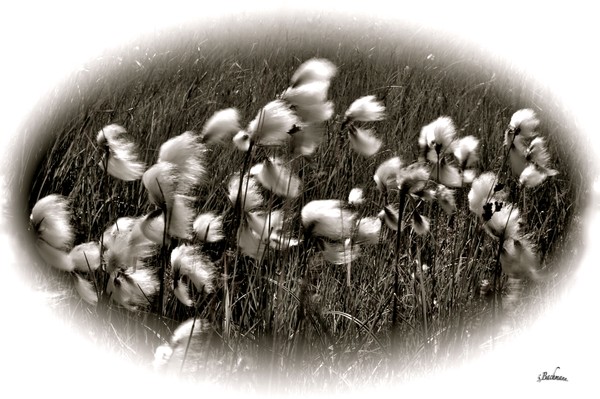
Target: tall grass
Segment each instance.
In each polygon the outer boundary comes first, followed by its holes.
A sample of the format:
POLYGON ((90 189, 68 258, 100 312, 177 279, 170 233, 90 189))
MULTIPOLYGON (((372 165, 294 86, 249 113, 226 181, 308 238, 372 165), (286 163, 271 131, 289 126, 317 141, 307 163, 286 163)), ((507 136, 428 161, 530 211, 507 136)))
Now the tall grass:
MULTIPOLYGON (((178 40, 140 41, 97 58, 68 82, 36 130, 53 137, 46 151, 41 154, 30 185, 22 184, 30 210, 38 199, 50 193, 64 194, 72 202, 76 243, 98 240, 105 228, 123 216, 141 216, 153 210, 141 181, 104 183, 95 135, 105 124, 122 124, 139 148, 140 158, 149 165, 155 164, 161 143, 186 131, 200 132, 205 121, 217 110, 235 106, 239 111, 244 125, 288 86, 291 75, 302 62, 313 57, 327 58, 339 67, 328 94, 335 104, 335 117, 326 124, 325 140, 310 159, 294 160, 291 167, 302 175, 302 191, 300 198, 282 203, 292 215, 290 229, 301 234, 299 210, 312 199, 346 199, 352 187, 363 187, 366 198, 360 215, 377 215, 386 204, 374 185, 373 175, 379 163, 397 154, 408 164, 419 157, 417 139, 421 128, 443 114, 453 118, 459 136, 474 135, 480 140, 478 171, 499 171, 503 163, 503 134, 512 113, 523 107, 535 109, 542 122, 538 130, 547 137, 553 165, 561 174, 526 192, 518 204, 532 241, 538 248, 549 277, 538 283, 526 282, 517 307, 500 323, 491 323, 495 305, 481 285, 495 279, 497 244, 487 237, 476 217, 469 212, 466 187, 456 189, 457 213, 448 217, 437 205, 419 204, 418 212, 431 218, 431 233, 418 237, 408 229, 400 234, 383 227, 379 246, 365 246, 361 256, 352 262, 349 286, 346 267, 327 264, 306 240, 299 247, 277 252, 268 250, 262 263, 241 255, 233 245, 217 244, 204 247, 223 275, 215 290, 190 309, 181 305, 169 289, 165 289, 164 318, 158 320, 151 311, 132 312, 111 304, 104 318, 73 295, 61 302, 58 313, 86 331, 93 331, 97 342, 139 364, 149 366, 155 351, 184 319, 209 319, 215 336, 203 358, 207 367, 194 376, 220 382, 245 381, 256 390, 264 377, 273 388, 285 380, 308 388, 343 387, 406 378, 463 361, 486 349, 489 338, 498 336, 502 324, 516 333, 547 308, 573 269, 574 243, 581 231, 580 220, 587 188, 583 161, 574 159, 576 144, 554 101, 541 89, 530 91, 531 84, 501 65, 490 66, 480 61, 475 53, 458 50, 450 44, 417 46, 398 35, 398 41, 383 38, 375 27, 352 35, 324 27, 318 30, 329 39, 320 42, 310 32, 310 24, 289 23, 265 31, 236 22, 247 28, 242 37, 223 27, 218 30, 183 32, 178 40), (354 100, 372 93, 386 105, 386 119, 370 124, 384 144, 374 157, 353 155, 341 127, 343 113, 354 100)), ((244 154, 231 147, 210 147, 206 155, 207 178, 197 191, 196 212, 224 213, 224 229, 234 232, 239 219, 227 201, 227 179, 245 163, 244 154)), ((70 280, 40 264, 31 274, 47 288, 70 287, 70 280)), ((505 276, 495 284, 498 295, 508 288, 505 276)), ((258 147, 252 155, 261 161, 268 153, 258 147)), ((166 267, 163 285, 169 288, 171 275, 166 267)), ((270 208, 283 202, 274 195, 269 200, 270 208)))

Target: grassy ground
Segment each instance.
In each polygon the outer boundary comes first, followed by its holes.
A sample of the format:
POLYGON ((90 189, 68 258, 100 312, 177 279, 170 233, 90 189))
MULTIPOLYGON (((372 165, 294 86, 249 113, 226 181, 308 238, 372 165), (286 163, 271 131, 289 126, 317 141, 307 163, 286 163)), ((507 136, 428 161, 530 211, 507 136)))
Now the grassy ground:
MULTIPOLYGON (((382 150, 371 159, 352 154, 340 131, 340 117, 327 124, 327 139, 303 169, 304 188, 303 201, 328 198, 345 199, 352 187, 364 187, 367 201, 364 214, 377 215, 382 205, 371 176, 380 162, 396 154, 408 163, 418 157, 417 137, 422 126, 445 114, 454 119, 460 137, 473 134, 480 139, 479 171, 500 171, 503 133, 513 112, 521 108, 534 108, 541 121, 539 130, 548 139, 553 167, 561 173, 521 198, 519 205, 533 242, 537 245, 550 278, 535 284, 527 282, 518 306, 502 323, 492 321, 490 298, 479 296, 479 282, 492 277, 496 247, 467 208, 468 187, 457 190, 458 211, 452 220, 434 206, 424 212, 433 219, 430 236, 405 235, 402 248, 399 342, 391 353, 391 331, 395 232, 385 231, 382 244, 366 250, 352 266, 352 286, 346 287, 346 269, 316 259, 311 262, 307 278, 300 282, 299 251, 293 250, 260 263, 235 255, 236 274, 230 284, 234 330, 228 337, 222 332, 224 284, 201 305, 196 316, 210 319, 218 337, 207 357, 212 363, 203 376, 219 382, 245 381, 253 388, 266 377, 269 386, 291 381, 306 388, 341 387, 405 378, 465 361, 490 347, 489 337, 517 333, 554 301, 577 262, 576 247, 586 195, 585 160, 577 159, 578 143, 556 100, 545 90, 503 64, 484 62, 479 54, 449 41, 435 45, 416 35, 382 26, 362 27, 351 32, 317 21, 299 24, 289 21, 263 29, 238 19, 190 31, 183 29, 177 39, 147 38, 110 52, 78 71, 43 106, 29 136, 47 138, 46 150, 39 152, 31 146, 22 155, 25 173, 19 183, 29 206, 16 219, 24 221, 36 200, 50 193, 62 193, 73 203, 76 244, 98 239, 106 227, 120 216, 140 216, 152 210, 142 183, 112 180, 105 187, 94 136, 105 125, 118 122, 127 129, 148 165, 155 163, 161 143, 187 130, 200 131, 205 121, 217 110, 236 106, 244 124, 254 118, 258 110, 288 86, 291 75, 301 62, 313 57, 326 57, 339 67, 329 93, 338 116, 357 98, 372 93, 385 102, 387 118, 372 125, 383 142, 382 150), (417 256, 422 256, 432 267, 421 283, 412 277, 417 256), (229 369, 239 353, 248 361, 248 368, 231 377, 229 369), (301 301, 310 316, 295 333, 294 324, 301 301)), ((103 318, 71 292, 69 277, 38 263, 24 273, 43 289, 63 293, 53 302, 58 314, 78 327, 92 340, 145 367, 151 362, 155 348, 165 341, 155 332, 170 329, 195 314, 168 295, 165 319, 158 320, 152 313, 130 312, 113 304, 103 318)), ((209 181, 198 192, 198 211, 231 212, 225 194, 227 178, 242 166, 243 154, 232 148, 213 148, 208 154, 209 181)), ((292 202, 291 209, 299 209, 300 203, 292 202)))

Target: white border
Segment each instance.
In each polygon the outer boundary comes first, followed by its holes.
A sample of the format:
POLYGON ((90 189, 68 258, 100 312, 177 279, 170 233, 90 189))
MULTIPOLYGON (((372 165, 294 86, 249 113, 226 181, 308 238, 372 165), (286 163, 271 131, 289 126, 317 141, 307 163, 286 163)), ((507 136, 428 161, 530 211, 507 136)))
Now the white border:
MULTIPOLYGON (((3 6, 0 37, 2 56, 0 79, 0 107, 2 114, 0 148, 4 160, 8 141, 19 133, 18 129, 38 99, 69 73, 105 49, 116 46, 143 33, 189 21, 195 15, 216 16, 235 11, 250 15, 275 8, 283 13, 304 8, 319 8, 331 12, 349 13, 359 18, 367 13, 401 22, 407 20, 469 40, 514 63, 550 85, 573 111, 582 132, 596 135, 598 106, 598 24, 594 6, 574 1, 560 5, 532 2, 505 1, 483 6, 477 2, 461 1, 390 5, 374 1, 315 2, 223 2, 209 6, 186 1, 152 2, 107 0, 84 6, 75 1, 31 2, 3 6)), ((463 369, 455 370, 437 378, 435 384, 409 386, 393 395, 438 391, 485 397, 503 393, 562 396, 594 385, 595 370, 590 362, 598 359, 595 324, 597 313, 594 295, 599 273, 594 269, 598 251, 592 246, 577 279, 577 285, 554 311, 510 346, 463 369), (561 366, 561 373, 571 380, 567 383, 554 382, 530 383, 543 371, 553 372, 555 366, 561 366)), ((2 281, 3 323, 1 341, 7 348, 3 359, 5 388, 33 395, 63 392, 68 398, 80 389, 93 396, 120 392, 153 397, 173 394, 174 384, 160 385, 148 381, 148 376, 103 355, 70 333, 48 314, 38 311, 35 300, 30 300, 29 307, 15 302, 20 291, 19 284, 10 275, 2 281), (65 347, 77 347, 75 351, 65 352, 65 347), (97 381, 98 375, 103 375, 104 382, 97 381)), ((18 264, 19 255, 6 246, 4 234, 0 253, 7 254, 11 265, 18 264)), ((599 221, 597 207, 589 216, 590 220, 599 221)), ((590 154, 598 148, 596 136, 590 154)))

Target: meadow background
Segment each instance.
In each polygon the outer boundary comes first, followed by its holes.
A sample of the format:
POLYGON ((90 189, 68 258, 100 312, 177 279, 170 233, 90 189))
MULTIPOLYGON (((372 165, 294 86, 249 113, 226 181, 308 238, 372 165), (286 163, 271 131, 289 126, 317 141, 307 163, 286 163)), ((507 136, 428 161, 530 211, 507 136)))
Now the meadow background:
MULTIPOLYGON (((512 75, 510 68, 499 64, 492 68, 474 52, 456 50, 450 42, 416 46, 398 31, 398 41, 380 36, 384 28, 375 26, 353 37, 335 28, 323 29, 320 20, 311 25, 270 27, 262 31, 253 26, 245 26, 243 40, 234 30, 207 31, 189 35, 183 31, 180 40, 132 43, 95 61, 67 81, 32 132, 49 138, 46 149, 28 148, 21 158, 33 173, 33 180, 23 179, 21 196, 28 198, 29 208, 15 218, 24 222, 35 199, 54 192, 65 194, 76 204, 79 243, 95 237, 117 216, 142 214, 148 209, 142 183, 116 183, 111 187, 114 200, 106 213, 98 186, 100 157, 93 144, 95 134, 102 126, 114 122, 123 124, 138 143, 148 164, 153 163, 160 143, 187 130, 199 130, 214 110, 236 106, 248 122, 259 108, 287 87, 291 74, 302 61, 315 56, 328 58, 340 68, 329 92, 339 114, 356 98, 368 94, 384 95, 388 118, 374 127, 384 142, 382 153, 365 161, 355 156, 355 172, 351 177, 331 155, 340 125, 332 122, 327 130, 333 139, 320 148, 317 163, 305 184, 316 198, 344 198, 356 183, 373 190, 372 173, 377 164, 395 153, 410 162, 417 157, 416 139, 421 127, 441 115, 451 115, 459 128, 459 136, 472 134, 481 139, 481 170, 494 170, 500 165, 502 134, 511 114, 521 107, 535 108, 542 122, 539 131, 549 138, 553 164, 562 174, 528 196, 527 223, 541 249, 548 249, 546 264, 557 271, 557 277, 528 291, 517 320, 517 331, 552 303, 553 296, 569 277, 578 259, 572 240, 578 240, 587 187, 586 160, 576 156, 580 144, 569 132, 576 130, 561 118, 559 104, 543 87, 532 88, 528 77, 512 75), (340 176, 325 185, 323 173, 340 176), (316 27, 327 41, 311 35, 316 27)), ((444 365, 444 359, 468 359, 470 351, 480 351, 489 337, 484 305, 474 296, 479 280, 488 275, 493 251, 475 243, 459 258, 467 258, 466 271, 454 295, 467 323, 478 339, 465 340, 466 325, 441 312, 431 328, 446 331, 441 351, 422 350, 421 321, 417 308, 407 312, 402 354, 403 372, 421 373, 444 365)), ((43 265, 35 265, 24 272, 43 289, 65 293, 55 300, 56 311, 84 331, 92 331, 97 342, 142 365, 147 364, 157 343, 135 316, 115 308, 110 329, 96 325, 95 315, 68 292, 68 281, 43 265)), ((360 260, 353 267, 353 291, 364 294, 346 295, 343 268, 323 267, 316 278, 324 309, 345 311, 360 320, 370 320, 375 308, 380 320, 390 316, 383 311, 389 291, 389 272, 379 264, 360 260)), ((386 340, 386 324, 376 319, 368 334, 346 319, 329 319, 341 349, 335 365, 342 375, 299 374, 303 384, 320 383, 325 376, 333 386, 348 380, 368 384, 386 377, 390 367, 380 364, 385 351, 371 336, 386 340), (366 375, 365 370, 379 370, 366 375)), ((209 187, 222 187, 226 177, 234 171, 228 165, 241 165, 241 153, 212 151, 208 164, 216 166, 209 187)), ((207 209, 220 209, 226 201, 208 193, 207 209)), ((476 222, 464 205, 458 219, 475 226, 476 222)), ((464 226, 458 226, 449 240, 464 240, 464 226)), ((173 309, 174 320, 188 316, 180 309, 173 309)), ((298 371, 290 368, 283 371, 286 378, 298 371)), ((243 21, 228 21, 239 28, 243 21)))

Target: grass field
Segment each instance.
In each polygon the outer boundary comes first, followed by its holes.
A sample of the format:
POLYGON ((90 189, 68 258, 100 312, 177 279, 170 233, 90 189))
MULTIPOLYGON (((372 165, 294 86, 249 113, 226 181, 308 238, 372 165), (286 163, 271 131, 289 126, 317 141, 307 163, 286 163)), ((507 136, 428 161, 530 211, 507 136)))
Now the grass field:
MULTIPOLYGON (((289 165, 302 176, 302 194, 292 201, 270 196, 269 207, 289 211, 292 234, 301 237, 300 208, 313 199, 346 199, 352 187, 363 187, 366 199, 360 215, 376 216, 385 206, 372 178, 378 164, 395 155, 409 165, 419 157, 418 139, 421 128, 443 115, 454 119, 458 137, 473 135, 480 139, 477 170, 505 174, 503 135, 513 113, 522 108, 533 108, 541 121, 538 131, 547 139, 552 167, 560 172, 536 188, 518 190, 515 180, 507 181, 530 238, 541 258, 546 276, 542 281, 509 281, 503 274, 497 283, 498 296, 479 294, 482 280, 495 281, 497 243, 488 237, 468 204, 469 185, 456 189, 457 212, 450 218, 436 204, 424 203, 418 210, 431 221, 429 234, 420 236, 406 228, 397 242, 396 232, 382 227, 380 244, 364 247, 360 257, 352 262, 349 286, 346 266, 327 263, 307 242, 284 251, 268 252, 262 262, 240 255, 234 240, 203 248, 215 261, 218 271, 215 292, 204 296, 195 309, 181 305, 170 290, 170 267, 166 267, 164 316, 158 317, 155 306, 134 313, 112 302, 104 312, 84 303, 71 288, 71 277, 39 262, 24 272, 36 287, 61 294, 53 302, 57 315, 78 328, 92 340, 143 367, 150 367, 155 351, 181 322, 194 317, 208 321, 215 334, 198 370, 189 369, 186 376, 224 383, 245 383, 250 389, 281 388, 285 384, 306 389, 341 388, 405 379, 462 362, 493 347, 494 341, 518 333, 554 302, 574 270, 587 192, 586 160, 576 156, 583 147, 552 94, 529 78, 449 39, 437 44, 403 29, 375 25, 350 32, 319 20, 302 23, 266 21, 262 29, 240 19, 180 32, 171 40, 149 37, 106 53, 72 76, 42 104, 29 136, 47 139, 46 146, 26 147, 22 155, 24 175, 19 183, 28 206, 16 219, 24 228, 35 201, 53 192, 67 196, 72 205, 76 244, 100 239, 103 231, 121 216, 143 216, 154 209, 140 180, 128 183, 106 176, 98 165, 102 154, 96 143, 96 133, 113 122, 125 127, 148 167, 156 162, 161 143, 186 131, 200 132, 213 112, 230 107, 238 108, 244 127, 263 107, 289 86, 291 76, 301 63, 313 57, 329 58, 338 68, 327 95, 335 104, 334 117, 326 123, 325 139, 311 159, 294 158, 289 165), (353 153, 341 128, 344 112, 356 98, 374 94, 385 106, 386 119, 369 124, 383 143, 379 152, 370 158, 353 153), (429 270, 419 277, 418 262, 428 264, 429 270), (229 279, 221 278, 227 262, 229 279), (494 311, 504 300, 504 312, 494 311)), ((196 191, 196 211, 223 213, 226 236, 235 237, 236 215, 226 196, 228 178, 242 168, 245 154, 230 146, 209 146, 206 157, 207 179, 196 191)), ((287 149, 258 148, 253 156, 257 162, 272 154, 291 159, 287 149)), ((162 253, 153 260, 159 265, 167 255, 162 253)))

